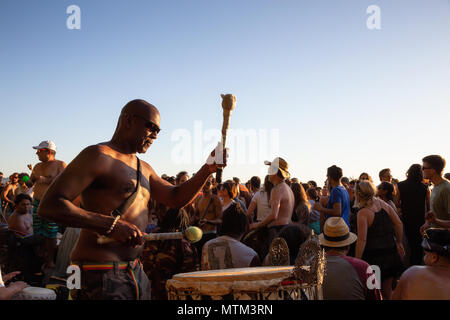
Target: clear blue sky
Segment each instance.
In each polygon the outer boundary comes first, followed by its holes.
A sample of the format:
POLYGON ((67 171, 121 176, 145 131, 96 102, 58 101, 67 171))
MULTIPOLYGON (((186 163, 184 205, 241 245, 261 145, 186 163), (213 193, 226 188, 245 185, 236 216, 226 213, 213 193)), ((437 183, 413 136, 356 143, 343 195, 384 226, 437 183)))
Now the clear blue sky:
POLYGON ((215 142, 207 133, 222 128, 220 93, 234 93, 237 97, 237 106, 231 117, 230 130, 240 129, 266 133, 277 132, 270 144, 263 134, 257 138, 258 148, 246 141, 238 147, 229 141, 234 158, 239 154, 241 161, 234 161, 224 170, 224 178, 238 176, 245 181, 253 175, 263 177, 267 168, 262 161, 280 155, 289 162, 292 175, 303 181, 314 179, 321 184, 325 178, 326 168, 334 164, 343 168, 344 175, 356 177, 364 170, 376 178, 380 169, 390 166, 396 178, 403 179, 407 168, 429 154, 440 154, 450 162, 449 142, 450 94, 450 1, 446 0, 327 0, 227 0, 146 0, 112 1, 97 0, 45 1, 2 0, 0 6, 0 112, 1 119, 0 169, 6 176, 15 171, 26 171, 26 164, 39 161, 30 147, 50 138, 58 147, 57 158, 69 163, 85 146, 109 140, 114 131, 120 110, 127 101, 137 98, 147 99, 161 110, 163 130, 158 139, 142 158, 153 166, 157 173, 174 175, 181 170, 195 172, 206 158, 204 154, 215 142), (190 157, 186 156, 182 164, 174 160, 173 151, 187 145, 185 140, 175 140, 176 133, 183 129, 191 133, 190 157), (368 30, 366 8, 373 3, 381 8, 381 30, 368 30), (81 8, 81 30, 68 30, 66 7, 74 4, 81 8), (195 136, 195 123, 201 123, 203 137, 195 136), (244 154, 250 150, 256 150, 257 156, 244 154))

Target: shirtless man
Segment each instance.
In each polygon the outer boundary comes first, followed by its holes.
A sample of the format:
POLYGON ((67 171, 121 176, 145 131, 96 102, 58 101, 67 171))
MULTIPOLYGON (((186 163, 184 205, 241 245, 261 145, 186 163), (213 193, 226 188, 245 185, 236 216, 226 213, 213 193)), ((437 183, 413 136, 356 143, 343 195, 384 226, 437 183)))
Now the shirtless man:
POLYGON ((16 235, 21 236, 28 236, 33 234, 33 219, 31 214, 32 206, 32 200, 30 196, 26 194, 19 194, 15 199, 15 209, 14 211, 8 220, 8 226, 9 230, 13 231, 16 235))
POLYGON ((272 227, 279 229, 284 226, 292 222, 291 218, 293 212, 295 199, 292 190, 285 182, 285 181, 290 175, 288 171, 288 164, 284 159, 277 157, 271 162, 265 162, 266 165, 270 165, 268 172, 270 182, 274 185, 271 191, 270 202, 271 214, 266 217, 263 221, 251 224, 249 229, 254 229, 265 226, 272 227))
POLYGON ((14 193, 19 186, 19 175, 18 173, 14 173, 10 176, 10 180, 9 182, 3 190, 1 196, 1 197, 3 201, 4 211, 5 216, 8 217, 11 212, 13 211, 14 205, 14 193))
POLYGON ((271 212, 263 221, 251 224, 249 229, 258 229, 267 226, 268 228, 268 235, 266 239, 261 239, 264 243, 261 250, 263 256, 267 252, 271 242, 285 225, 290 224, 295 202, 294 195, 290 187, 285 183, 285 179, 289 178, 290 175, 288 171, 288 164, 284 159, 277 157, 271 162, 266 161, 265 164, 270 166, 268 170, 269 180, 274 186, 271 191, 269 207, 271 208, 271 212))
POLYGON ((444 229, 432 229, 425 230, 422 246, 424 249, 424 258, 425 266, 412 266, 403 273, 395 290, 392 296, 392 300, 450 300, 450 230, 444 229))
POLYGON ((211 173, 216 172, 217 167, 225 167, 225 159, 221 159, 218 164, 210 158, 192 178, 182 184, 175 186, 160 178, 149 164, 140 160, 140 178, 137 186, 138 166, 139 162, 136 153, 145 153, 156 138, 160 130, 160 113, 156 107, 143 100, 132 100, 122 109, 114 135, 110 141, 87 147, 72 161, 50 187, 44 196, 38 211, 39 215, 71 227, 82 228, 78 241, 71 255, 71 260, 81 268, 81 289, 73 293, 77 299, 150 299, 150 284, 137 258, 141 255, 144 241, 143 236, 149 220, 149 201, 152 197, 157 202, 173 208, 181 208, 193 199, 211 173), (117 209, 137 188, 137 196, 124 212, 118 213, 117 209), (99 235, 106 235, 115 241, 105 244, 98 244, 99 235), (71 201, 81 194, 81 207, 76 207, 71 201))
POLYGON ((216 232, 217 226, 222 223, 221 217, 222 207, 221 203, 220 198, 212 193, 212 184, 209 178, 202 189, 203 195, 198 197, 195 202, 195 217, 198 222, 200 228, 202 229, 203 233, 216 232), (206 209, 208 211, 205 213, 206 209))
POLYGON ((50 141, 42 141, 39 145, 32 148, 37 150, 36 154, 41 162, 35 165, 31 174, 30 179, 34 185, 33 190, 33 226, 34 234, 38 235, 42 235, 45 239, 42 246, 39 251, 42 256, 45 260, 44 268, 48 268, 50 269, 55 267, 54 260, 57 247, 57 242, 56 238, 58 230, 58 226, 55 222, 50 222, 38 216, 37 212, 40 202, 50 185, 54 180, 64 169, 67 165, 62 161, 55 159, 56 149, 54 142, 49 140, 50 141))
POLYGON ((217 237, 217 228, 222 222, 222 204, 219 196, 212 193, 212 187, 211 176, 206 182, 202 189, 202 195, 196 198, 194 208, 194 214, 191 220, 192 224, 197 224, 202 229, 203 233, 202 239, 194 244, 197 250, 199 263, 201 263, 202 246, 208 241, 217 237))

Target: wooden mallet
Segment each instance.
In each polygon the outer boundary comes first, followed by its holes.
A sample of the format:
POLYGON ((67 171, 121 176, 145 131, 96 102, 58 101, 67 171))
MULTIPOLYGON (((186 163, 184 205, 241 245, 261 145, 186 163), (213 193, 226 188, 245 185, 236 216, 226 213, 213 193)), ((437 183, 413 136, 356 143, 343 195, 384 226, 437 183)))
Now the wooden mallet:
MULTIPOLYGON (((221 94, 222 100, 223 115, 222 136, 222 152, 225 147, 226 143, 227 132, 229 127, 229 122, 231 115, 231 113, 234 109, 236 105, 236 97, 232 94, 221 94)), ((217 183, 221 183, 222 179, 222 173, 223 169, 219 167, 216 171, 216 179, 217 183)), ((219 155, 219 157, 223 155, 221 151, 219 155)))
MULTIPOLYGON (((202 238, 203 232, 199 227, 191 226, 187 228, 182 232, 158 233, 152 233, 144 235, 143 237, 145 241, 171 240, 175 239, 179 239, 186 238, 190 243, 194 243, 198 241, 202 238)), ((96 239, 98 244, 105 244, 117 241, 112 238, 104 236, 100 236, 96 239)))

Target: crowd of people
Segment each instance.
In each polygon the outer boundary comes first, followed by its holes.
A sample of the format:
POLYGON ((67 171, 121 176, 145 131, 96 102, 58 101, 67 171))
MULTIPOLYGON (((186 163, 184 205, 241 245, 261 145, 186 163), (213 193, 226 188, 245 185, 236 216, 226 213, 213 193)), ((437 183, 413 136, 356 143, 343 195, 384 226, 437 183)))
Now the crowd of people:
POLYGON ((256 175, 244 183, 237 177, 220 183, 213 177, 217 169, 226 166, 226 155, 219 161, 213 152, 205 164, 191 177, 185 170, 174 176, 156 174, 150 165, 136 157, 135 153, 145 153, 159 133, 160 114, 156 107, 142 100, 133 100, 123 108, 113 138, 108 142, 86 148, 68 165, 56 159, 56 145, 51 141, 43 141, 36 147, 39 163, 28 167, 31 173, 12 174, 7 183, 1 185, 1 240, 0 267, 4 273, 0 283, 0 299, 9 299, 28 285, 44 286, 54 280, 64 280, 66 268, 73 263, 81 268, 82 288, 70 291, 70 299, 167 299, 166 281, 176 274, 193 271, 264 266, 294 265, 302 243, 309 239, 316 238, 326 253, 326 271, 322 289, 325 300, 340 299, 450 299, 450 189, 449 174, 444 175, 445 159, 437 155, 425 156, 420 163, 411 165, 403 181, 394 179, 389 168, 379 171, 380 183, 376 186, 371 176, 364 172, 357 178, 345 177, 341 168, 334 164, 324 172, 325 183, 320 187, 316 181, 302 182, 290 175, 288 162, 280 157, 266 163, 269 173, 262 179, 256 175), (145 233, 175 232, 185 230, 190 226, 197 226, 203 230, 202 240, 191 244, 187 239, 144 241, 145 233), (273 246, 284 246, 285 256, 274 256, 273 246), (367 285, 372 276, 377 274, 373 266, 379 267, 380 275, 372 286, 367 285), (98 241, 99 236, 113 238, 112 242, 101 246, 98 241))

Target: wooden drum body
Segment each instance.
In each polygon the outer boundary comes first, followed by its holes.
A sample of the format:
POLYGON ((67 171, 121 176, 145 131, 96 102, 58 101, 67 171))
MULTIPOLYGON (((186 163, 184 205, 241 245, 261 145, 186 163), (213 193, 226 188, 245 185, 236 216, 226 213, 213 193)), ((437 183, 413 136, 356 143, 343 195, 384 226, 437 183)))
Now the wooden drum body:
POLYGON ((214 270, 175 274, 172 279, 167 281, 166 286, 169 300, 316 300, 321 298, 321 288, 317 286, 302 283, 292 277, 293 266, 277 266, 275 267, 265 267, 243 268, 214 270))

